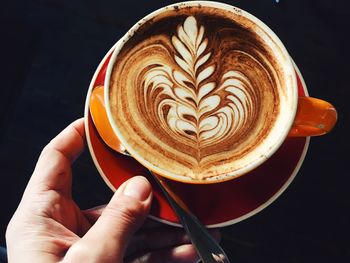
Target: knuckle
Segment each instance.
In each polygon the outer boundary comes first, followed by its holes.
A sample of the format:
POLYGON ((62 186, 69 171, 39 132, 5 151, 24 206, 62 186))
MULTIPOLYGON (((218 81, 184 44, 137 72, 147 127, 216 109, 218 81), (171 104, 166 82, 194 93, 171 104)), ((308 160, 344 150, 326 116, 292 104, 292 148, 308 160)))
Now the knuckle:
POLYGON ((117 218, 122 221, 126 223, 131 223, 133 222, 140 217, 143 213, 144 208, 142 204, 139 202, 131 198, 122 198, 125 200, 119 200, 118 205, 115 206, 111 205, 107 205, 103 213, 105 213, 109 216, 117 218))
POLYGON ((77 242, 69 249, 62 262, 88 262, 89 258, 91 259, 90 255, 91 253, 91 249, 87 246, 81 243, 82 242, 77 242))
POLYGON ((50 142, 48 145, 47 143, 46 147, 45 145, 40 154, 40 156, 41 158, 49 154, 53 151, 53 148, 50 142))
POLYGON ((60 207, 60 205, 58 205, 62 203, 62 198, 61 194, 54 190, 48 188, 50 187, 47 186, 43 186, 48 189, 50 189, 39 193, 35 196, 32 198, 32 202, 31 206, 32 214, 38 216, 49 216, 50 212, 60 207))

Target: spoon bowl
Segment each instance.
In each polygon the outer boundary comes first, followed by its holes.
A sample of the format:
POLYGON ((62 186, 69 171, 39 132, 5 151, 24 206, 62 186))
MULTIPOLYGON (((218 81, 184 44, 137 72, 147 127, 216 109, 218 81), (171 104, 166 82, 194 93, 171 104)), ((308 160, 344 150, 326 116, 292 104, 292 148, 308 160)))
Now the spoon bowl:
POLYGON ((93 122, 98 132, 102 139, 109 147, 118 152, 122 154, 129 155, 124 147, 115 135, 112 128, 110 124, 105 110, 104 95, 104 86, 96 86, 93 90, 90 100, 89 108, 93 122))

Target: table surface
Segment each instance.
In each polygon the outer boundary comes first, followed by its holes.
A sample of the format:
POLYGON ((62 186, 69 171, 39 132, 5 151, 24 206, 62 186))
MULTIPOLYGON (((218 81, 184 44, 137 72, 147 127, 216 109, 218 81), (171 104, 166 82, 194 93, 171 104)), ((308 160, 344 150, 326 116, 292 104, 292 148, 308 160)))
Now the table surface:
MULTIPOLYGON (((256 215, 240 223, 227 227, 223 231, 223 246, 230 258, 235 262, 350 262, 350 235, 349 226, 350 218, 349 173, 346 168, 349 142, 349 88, 350 62, 349 49, 350 5, 346 0, 340 1, 282 0, 278 1, 268 0, 261 1, 243 0, 226 2, 242 8, 260 18, 280 37, 304 76, 310 95, 328 100, 338 108, 339 121, 334 130, 327 136, 312 138, 308 154, 300 171, 291 185, 273 204, 256 215)), ((7 223, 15 210, 43 146, 69 123, 83 115, 85 95, 91 78, 99 62, 112 45, 137 21, 150 12, 173 1, 104 1, 82 0, 73 1, 43 0, 3 1, 0 10, 1 61, 0 144, 1 190, 0 243, 4 245, 4 235, 7 223)), ((87 150, 74 165, 73 196, 82 209, 108 202, 112 194, 98 174, 87 150)))

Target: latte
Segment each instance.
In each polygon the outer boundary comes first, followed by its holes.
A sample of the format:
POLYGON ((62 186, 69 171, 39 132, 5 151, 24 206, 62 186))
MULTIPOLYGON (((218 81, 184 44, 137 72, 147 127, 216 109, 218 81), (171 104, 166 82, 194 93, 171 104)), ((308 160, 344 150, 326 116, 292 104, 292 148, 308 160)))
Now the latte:
POLYGON ((185 180, 215 180, 235 176, 237 171, 248 167, 259 158, 267 158, 274 139, 273 130, 291 128, 283 126, 285 120, 292 117, 293 113, 283 112, 280 104, 292 103, 294 95, 288 88, 291 83, 290 68, 285 69, 282 64, 289 60, 288 56, 265 30, 242 14, 241 10, 235 9, 229 10, 205 5, 184 5, 168 7, 135 26, 124 38, 117 51, 109 80, 108 97, 110 113, 114 121, 115 131, 129 152, 145 166, 164 176, 185 180))

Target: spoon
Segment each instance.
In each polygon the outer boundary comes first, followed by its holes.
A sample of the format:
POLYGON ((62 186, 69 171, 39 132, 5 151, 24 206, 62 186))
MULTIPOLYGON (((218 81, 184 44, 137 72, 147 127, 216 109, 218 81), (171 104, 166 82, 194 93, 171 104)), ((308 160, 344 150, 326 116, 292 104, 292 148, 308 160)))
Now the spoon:
MULTIPOLYGON (((175 194, 167 184, 165 179, 150 171, 150 173, 154 178, 157 183, 181 222, 203 263, 229 263, 230 261, 221 247, 199 220, 193 215, 189 209, 177 194, 175 194)), ((118 152, 125 155, 129 155, 129 154, 115 135, 109 121, 105 110, 104 97, 104 86, 98 86, 93 89, 89 107, 92 118, 98 132, 103 140, 109 147, 118 152)))

